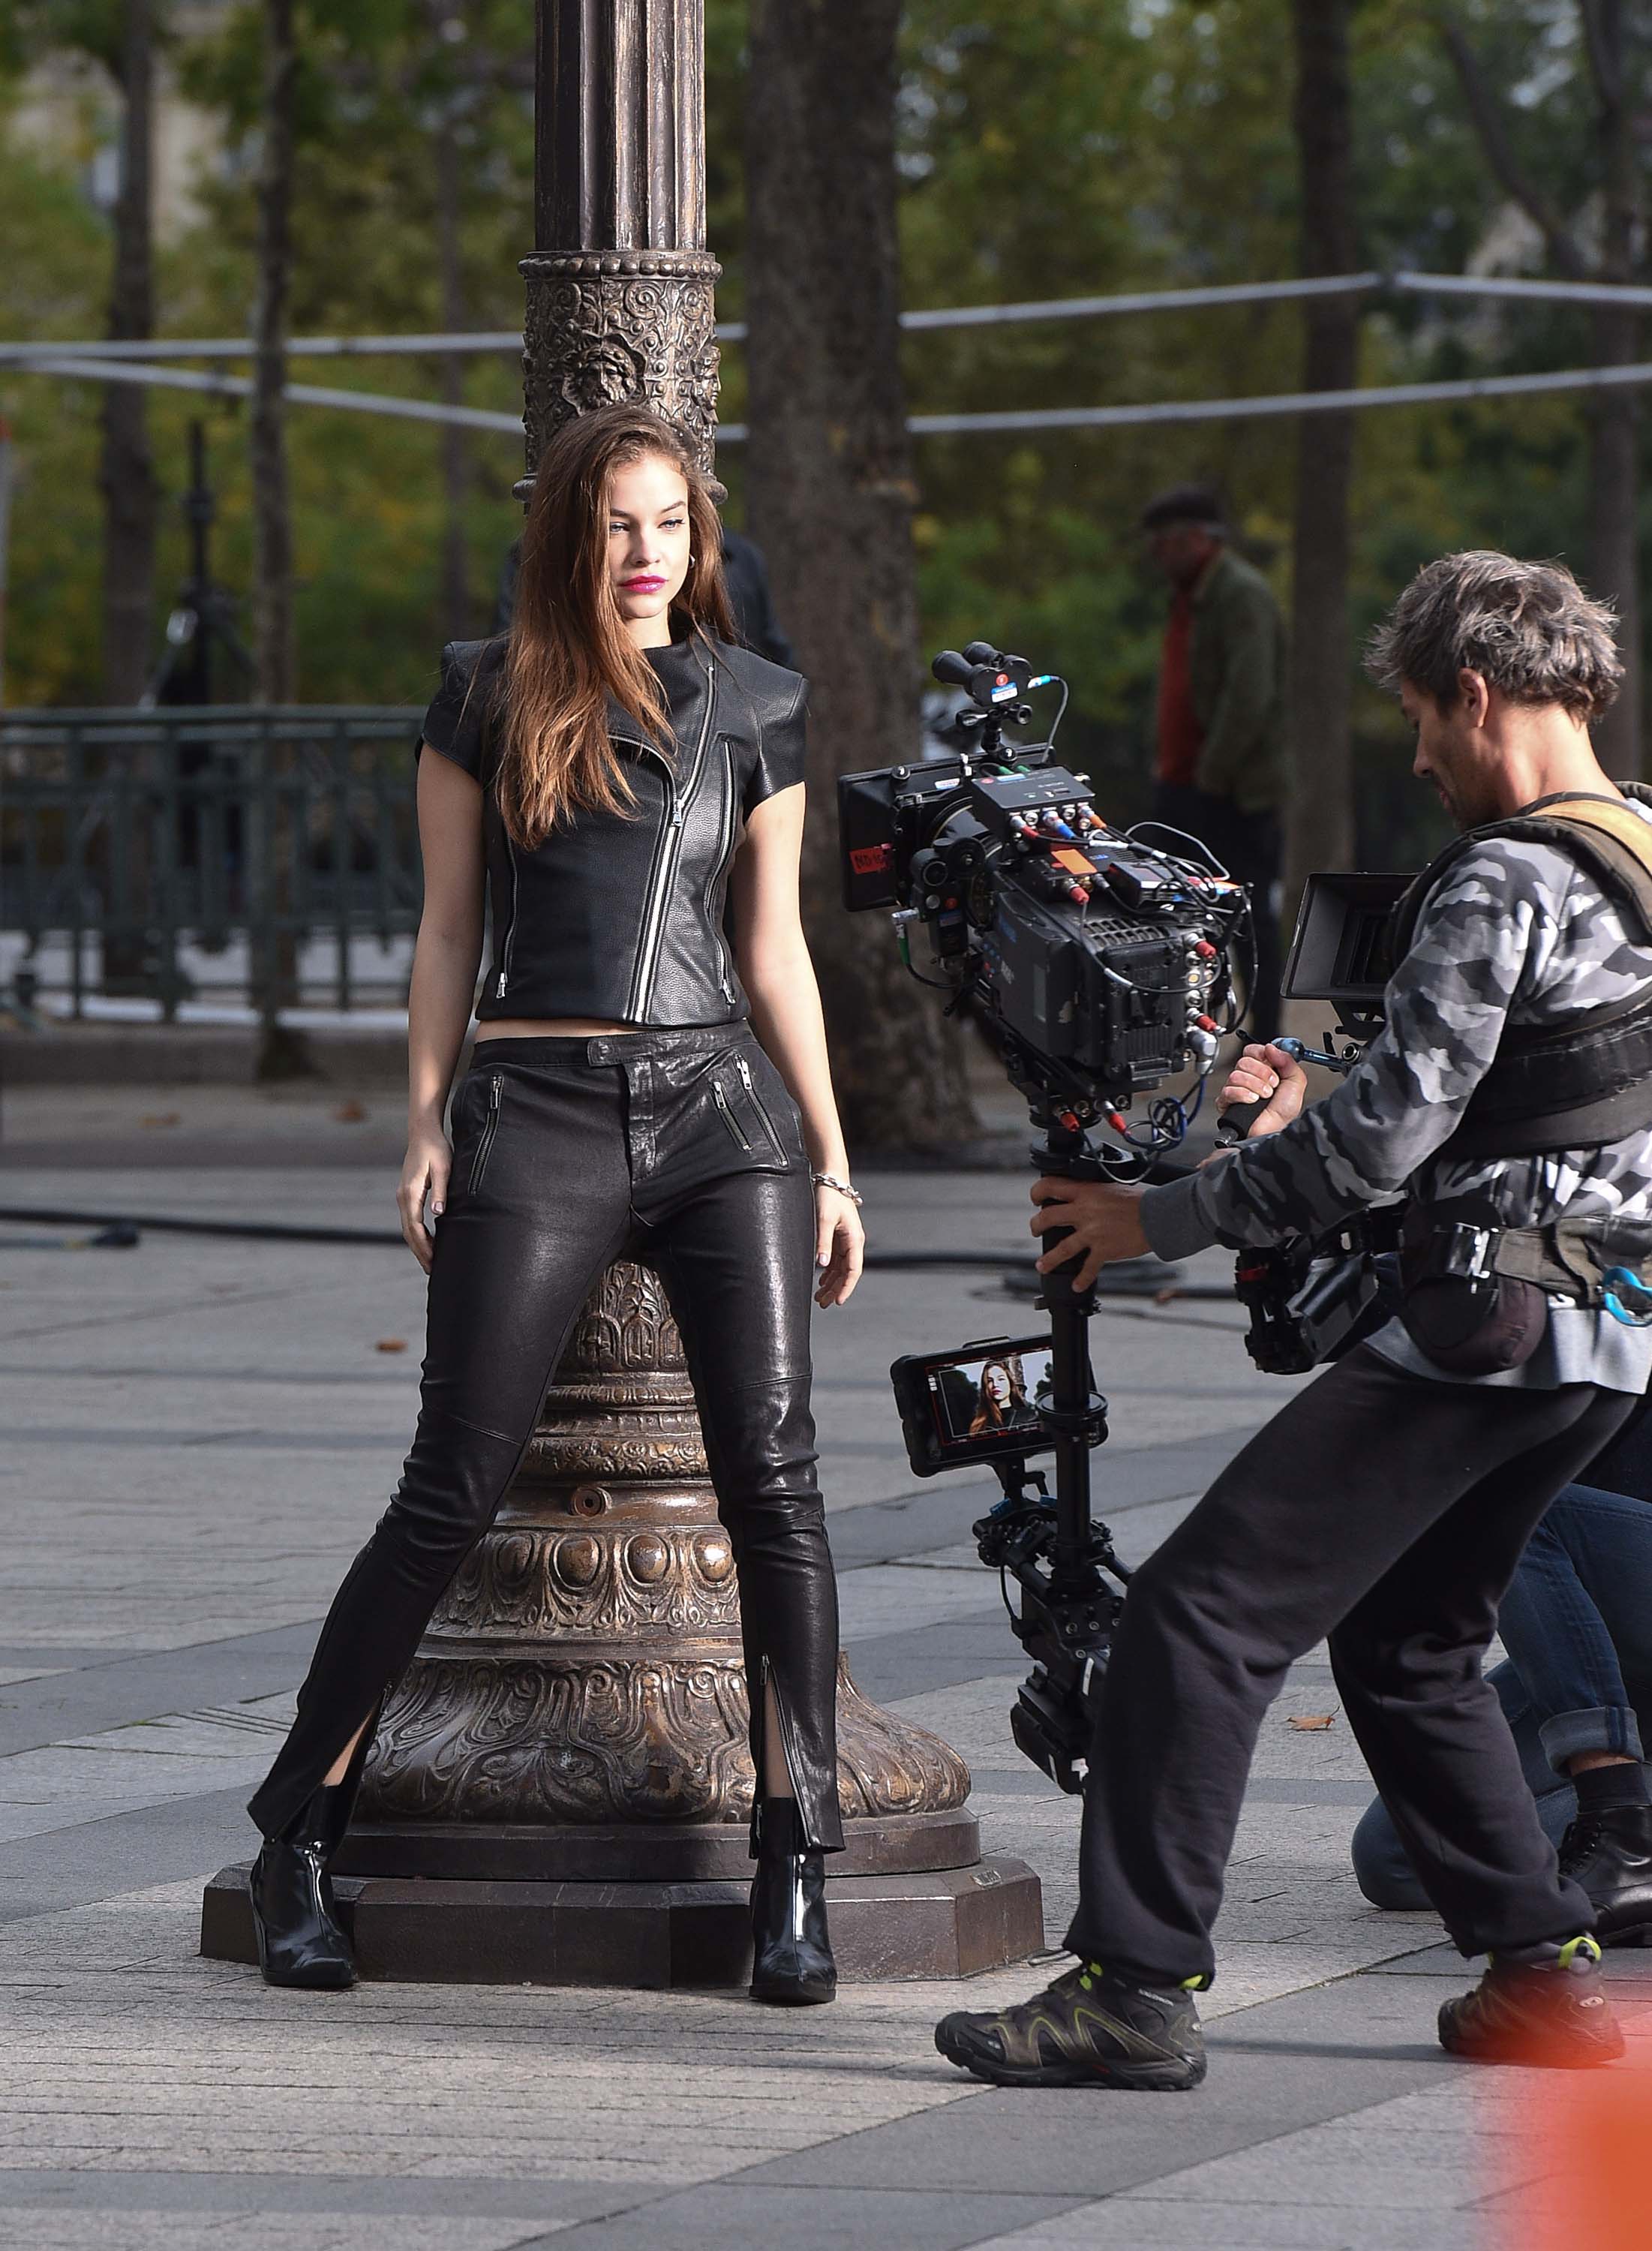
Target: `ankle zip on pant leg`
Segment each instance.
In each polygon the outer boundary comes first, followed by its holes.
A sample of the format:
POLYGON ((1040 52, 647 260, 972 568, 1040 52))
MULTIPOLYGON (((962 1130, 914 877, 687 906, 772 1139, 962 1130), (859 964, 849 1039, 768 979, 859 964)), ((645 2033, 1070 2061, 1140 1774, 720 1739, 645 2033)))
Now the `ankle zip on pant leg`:
POLYGON ((760 1701, 754 1720, 757 1780, 750 1830, 750 1850, 755 1858, 762 1842, 763 1806, 766 1797, 775 1795, 765 1787, 769 1778, 764 1771, 767 1739, 767 1711, 771 1693, 773 1698, 777 1729, 801 1837, 807 1850, 826 1849, 815 1832, 816 1825, 810 1820, 800 1778, 790 1720, 771 1659, 766 1654, 761 1659, 759 1682, 760 1701))

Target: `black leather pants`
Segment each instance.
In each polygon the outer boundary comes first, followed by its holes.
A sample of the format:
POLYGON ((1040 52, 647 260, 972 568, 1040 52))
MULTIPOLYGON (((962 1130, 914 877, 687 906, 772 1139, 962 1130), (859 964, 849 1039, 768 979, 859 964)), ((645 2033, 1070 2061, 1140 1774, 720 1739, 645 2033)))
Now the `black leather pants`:
POLYGON ((660 1271, 688 1350, 718 1504, 737 1562, 758 1773, 765 1671, 775 1690, 793 1789, 811 1846, 840 1848, 834 1724, 838 1627, 835 1583, 815 1472, 809 1332, 814 1270, 814 1202, 797 1113, 782 1081, 746 1026, 482 1042, 453 1104, 454 1160, 445 1213, 436 1224, 419 1422, 397 1492, 342 1584, 321 1631, 291 1735, 248 1810, 267 1836, 283 1829, 408 1664, 438 1599, 494 1515, 527 1444, 550 1375, 593 1283, 627 1247, 660 1271))

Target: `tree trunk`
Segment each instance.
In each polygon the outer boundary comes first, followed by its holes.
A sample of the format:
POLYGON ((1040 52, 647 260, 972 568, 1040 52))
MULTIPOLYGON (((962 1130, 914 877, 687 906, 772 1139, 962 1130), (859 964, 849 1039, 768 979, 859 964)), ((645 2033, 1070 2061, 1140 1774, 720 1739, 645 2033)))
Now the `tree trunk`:
MULTIPOLYGON (((157 491, 148 433, 145 392, 136 384, 110 384, 104 390, 100 481, 105 504, 102 614, 104 701, 113 704, 136 703, 148 681, 153 621, 157 491)), ((124 107, 107 334, 118 342, 148 339, 153 332, 152 212, 152 123, 153 17, 149 0, 127 0, 121 80, 124 107)))
MULTIPOLYGON (((1289 694, 1291 755, 1285 843, 1285 907, 1289 924, 1308 872, 1351 865, 1355 842, 1350 721, 1349 576, 1350 494, 1354 436, 1351 413, 1303 415, 1298 423, 1289 694)), ((1293 120, 1298 150, 1302 272, 1307 275, 1351 272, 1357 260, 1351 155, 1351 89, 1347 35, 1354 0, 1292 0, 1297 72, 1293 120)), ((1310 391, 1351 389, 1358 377, 1358 299, 1311 299, 1306 306, 1302 388, 1310 391)))
POLYGON ((751 525, 769 558, 777 600, 811 681, 811 809, 804 855, 805 918, 820 980, 847 1133, 860 1146, 940 1146, 973 1131, 958 1036, 901 965, 891 928, 883 915, 848 916, 840 904, 835 786, 839 773, 901 761, 917 751, 920 652, 911 519, 915 498, 899 354, 894 114, 898 0, 753 0, 747 133, 749 362, 751 432, 746 466, 751 525))
MULTIPOLYGON (((471 456, 468 435, 461 425, 448 424, 442 426, 440 446, 445 509, 440 561, 439 605, 443 639, 467 639, 473 626, 466 516, 471 481, 471 456)), ((459 333, 467 324, 460 232, 461 191, 460 151, 451 111, 445 111, 435 131, 432 149, 441 324, 446 333, 459 333)), ((464 403, 464 356, 447 352, 440 361, 440 394, 445 404, 456 406, 464 403)))
POLYGON ((254 327, 253 388, 250 433, 254 517, 254 648, 258 698, 266 703, 291 702, 294 689, 292 547, 285 429, 286 343, 290 272, 296 50, 294 35, 294 0, 266 0, 262 105, 263 145, 258 190, 258 283, 254 327))
MULTIPOLYGON (((1626 672, 1615 704, 1593 731, 1598 756, 1610 775, 1618 779, 1633 779, 1640 774, 1643 682, 1638 534, 1639 401, 1635 392, 1619 390, 1601 392, 1590 407, 1588 564, 1589 592, 1614 604, 1619 618, 1618 645, 1626 672)), ((1636 315, 1608 308, 1596 315, 1593 324, 1596 364, 1629 364, 1640 357, 1636 315)))
MULTIPOLYGON (((294 31, 294 0, 265 0, 262 102, 263 147, 258 188, 258 274, 250 444, 254 524, 253 622, 256 694, 262 704, 290 703, 295 694, 293 564, 285 412, 297 53, 294 31)), ((312 1067, 303 1036, 280 1023, 279 1011, 298 1001, 298 939, 294 924, 294 854, 303 848, 287 789, 292 752, 271 741, 264 746, 273 787, 265 800, 266 834, 261 841, 263 928, 253 932, 261 1038, 256 1076, 268 1082, 308 1075, 312 1067)))
MULTIPOLYGON (((1613 777, 1631 779, 1640 774, 1643 684, 1638 530, 1640 398, 1636 391, 1620 390, 1600 393, 1590 408, 1589 572, 1592 592, 1614 603, 1619 616, 1619 649, 1627 671, 1617 702, 1593 731, 1598 754, 1613 777)), ((1628 94, 1621 0, 1595 0, 1585 17, 1600 111, 1598 139, 1603 160, 1602 237, 1600 278, 1624 284, 1634 280, 1642 190, 1635 119, 1628 94)), ((1593 315, 1596 364, 1628 365, 1639 358, 1641 322, 1635 312, 1604 308, 1593 315)))
MULTIPOLYGON (((1481 66, 1461 22, 1442 14, 1441 26, 1489 166, 1503 190, 1521 205, 1543 236, 1552 265, 1568 280, 1621 283, 1647 278, 1636 271, 1636 246, 1642 232, 1644 190, 1634 95, 1628 78, 1623 0, 1578 0, 1579 30, 1598 107, 1587 147, 1599 159, 1601 227, 1600 254, 1592 264, 1538 178, 1521 163, 1488 73, 1481 66)), ((1589 591, 1614 603, 1620 617, 1619 647, 1627 672, 1617 703, 1594 731, 1598 751, 1609 772, 1627 779, 1639 773, 1644 677, 1637 542, 1639 401, 1635 392, 1603 391, 1589 405, 1588 569, 1589 591)), ((1593 317, 1595 364, 1610 367, 1638 360, 1641 322, 1633 311, 1603 307, 1593 317)))

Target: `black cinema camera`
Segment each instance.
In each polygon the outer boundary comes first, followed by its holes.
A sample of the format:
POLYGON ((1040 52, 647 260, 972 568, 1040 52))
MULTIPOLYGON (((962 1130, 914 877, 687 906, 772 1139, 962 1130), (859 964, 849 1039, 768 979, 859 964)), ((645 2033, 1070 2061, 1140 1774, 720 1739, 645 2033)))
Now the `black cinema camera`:
MULTIPOLYGON (((1153 823, 1118 831, 1096 813, 1088 780, 1055 763, 1051 741, 1006 740, 1004 728, 1031 724, 1031 691, 1063 683, 982 641, 935 659, 934 675, 970 699, 950 724, 957 752, 840 779, 843 897, 850 911, 893 910, 906 966, 974 1016, 1044 1134, 1032 1155, 1041 1174, 1079 1179, 1134 1179, 1183 1139, 1225 1033, 1236 1027, 1233 953, 1251 948, 1248 895, 1191 837, 1179 853, 1149 837, 1153 823), (1196 1081, 1187 1095, 1159 1095, 1137 1126, 1126 1117, 1137 1098, 1192 1070, 1196 1081), (912 959, 913 931, 923 932, 926 959, 912 959)), ((897 1361, 891 1372, 915 1472, 990 1464, 1005 1496, 973 1528, 982 1560, 1020 1590, 1011 1625, 1033 1661, 1011 1716, 1017 1745, 1066 1791, 1081 1789, 1109 1646, 1127 1576, 1106 1526, 1090 1516, 1090 1452, 1107 1437, 1106 1402, 1095 1391, 1087 1335, 1096 1296, 1058 1269, 1045 1288, 1050 1333, 897 1361), (1054 1497, 1029 1456, 1054 1454, 1054 1497)))
POLYGON ((1175 1104, 1156 1105, 1146 1138, 1123 1117, 1137 1095, 1188 1069, 1206 1072, 1234 1015, 1229 958, 1236 940, 1248 944, 1248 896, 1197 847, 1178 855, 1135 831, 1115 830, 1095 812, 1088 779, 1054 763, 1052 743, 1006 741, 1005 722, 1024 725, 1033 715, 1023 696, 1056 677, 1033 674, 1026 661, 976 642, 933 661, 937 679, 964 689, 971 700, 953 724, 979 740, 956 754, 840 778, 839 797, 844 905, 854 911, 893 908, 908 966, 971 1012, 1039 1116, 1054 1098, 1082 1126, 1104 1120, 1137 1157, 1173 1147, 1186 1126, 1175 1104), (913 962, 909 941, 915 926, 927 936, 927 963, 913 962))
MULTIPOLYGON (((1320 1238, 1298 1236, 1238 1255, 1234 1292, 1250 1316, 1245 1347, 1258 1368, 1268 1373, 1297 1374, 1340 1357, 1386 1323, 1398 1309, 1400 1292, 1400 1240, 1406 1204, 1399 1200, 1364 1210, 1320 1238)), ((1383 994, 1393 965, 1389 937, 1394 904, 1412 878, 1382 874, 1340 873, 1310 876, 1282 983, 1282 997, 1330 1003, 1344 1040, 1315 1050, 1291 1038, 1277 1042, 1297 1059, 1346 1074, 1381 1026, 1383 994)), ((1235 1105, 1225 1113, 1220 1139, 1231 1143, 1243 1139, 1261 1105, 1235 1105)))

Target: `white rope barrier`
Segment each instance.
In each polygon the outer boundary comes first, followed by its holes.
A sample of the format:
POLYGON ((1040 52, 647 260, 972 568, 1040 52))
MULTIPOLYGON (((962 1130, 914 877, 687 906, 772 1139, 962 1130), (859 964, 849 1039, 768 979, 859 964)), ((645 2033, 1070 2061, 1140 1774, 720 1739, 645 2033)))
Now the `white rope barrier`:
MULTIPOLYGON (((914 436, 1036 433, 1259 419, 1645 385, 1652 382, 1652 364, 1644 364, 1207 400, 1167 400, 1107 406, 917 415, 908 421, 914 436)), ((1418 293, 1652 308, 1652 287, 1370 271, 1344 275, 1001 305, 915 310, 900 316, 910 329, 957 328, 1348 294, 1385 287, 1418 293)), ((237 398, 252 394, 251 379, 156 364, 183 357, 245 357, 252 349, 244 340, 216 339, 0 346, 0 368, 106 383, 121 381, 237 398)), ((288 402, 463 427, 521 438, 520 415, 381 393, 298 384, 284 388, 288 402)), ((287 346, 289 357, 520 350, 522 339, 512 332, 467 332, 395 337, 300 338, 287 346)), ((725 423, 717 433, 720 444, 737 445, 748 438, 747 425, 725 423)), ((729 322, 715 331, 725 341, 745 337, 745 324, 729 322)))
MULTIPOLYGON (((1330 412, 1583 390, 1652 385, 1652 362, 1627 366, 1448 380, 1341 391, 1264 395, 1220 400, 1152 402, 1112 406, 912 416, 907 425, 913 435, 980 434, 1108 428, 1330 412)), ((740 443, 749 436, 749 425, 728 423, 718 427, 718 444, 740 443)))
MULTIPOLYGON (((912 416, 907 426, 914 436, 1052 432, 1361 411, 1367 409, 1652 384, 1652 362, 1623 366, 1463 378, 1336 391, 1250 396, 1215 400, 1172 400, 1103 406, 912 416)), ((292 403, 391 415, 430 423, 447 423, 521 438, 522 419, 510 414, 346 389, 294 384, 283 395, 292 403)), ((234 397, 249 396, 253 386, 247 378, 171 369, 62 358, 31 370, 99 382, 121 381, 234 397)), ((747 440, 750 426, 729 422, 718 426, 718 443, 734 446, 747 440)))
MULTIPOLYGON (((505 433, 521 439, 523 427, 521 416, 383 394, 324 386, 287 384, 282 395, 290 403, 364 412, 505 433)), ((178 389, 211 395, 241 398, 252 395, 254 386, 249 378, 204 373, 183 369, 80 359, 77 357, 31 363, 28 371, 105 383, 118 382, 178 389)))
POLYGON ((1415 294, 1578 304, 1593 307, 1652 308, 1652 287, 1603 282, 1575 282, 1510 277, 1441 275, 1401 271, 1388 277, 1388 287, 1415 294))
MULTIPOLYGON (((246 338, 188 339, 151 338, 140 340, 47 341, 33 343, 0 343, 0 365, 21 365, 67 354, 78 359, 136 361, 184 358, 251 359, 256 347, 246 338)), ((523 345, 519 331, 465 331, 446 334, 291 338, 284 349, 287 357, 356 357, 519 352, 523 345)))
MULTIPOLYGON (((1374 269, 1344 275, 1197 287, 1045 301, 909 310, 899 315, 902 328, 917 330, 975 328, 1342 296, 1388 289, 1408 294, 1652 308, 1652 287, 1489 276, 1440 275, 1407 270, 1388 274, 1374 269)), ((137 361, 251 357, 253 346, 245 338, 0 343, 0 365, 36 365, 69 355, 80 359, 137 361)), ((523 344, 516 331, 460 331, 392 336, 295 337, 285 346, 288 357, 437 356, 518 352, 523 344)), ((720 323, 714 333, 722 342, 743 342, 749 334, 746 322, 720 323)))

